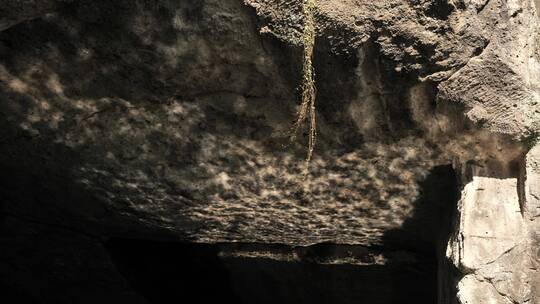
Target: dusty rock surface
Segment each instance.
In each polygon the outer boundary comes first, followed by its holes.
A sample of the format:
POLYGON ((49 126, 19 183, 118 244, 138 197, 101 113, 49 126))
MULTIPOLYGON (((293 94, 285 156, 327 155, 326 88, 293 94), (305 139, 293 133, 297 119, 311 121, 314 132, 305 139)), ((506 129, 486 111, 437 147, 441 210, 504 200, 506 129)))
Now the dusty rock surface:
MULTIPOLYGON (((314 61, 317 90, 318 141, 307 179, 301 175, 306 146, 305 137, 291 144, 288 139, 297 104, 301 53, 300 36, 303 21, 298 1, 267 0, 25 1, 5 0, 0 7, 0 210, 6 224, 5 245, 25 229, 7 219, 35 222, 91 238, 90 245, 102 251, 101 239, 113 237, 161 239, 202 243, 278 243, 296 247, 326 243, 382 248, 382 261, 394 261, 394 249, 439 257, 440 272, 450 275, 439 284, 457 286, 456 301, 475 303, 478 294, 493 294, 485 303, 534 303, 538 274, 516 261, 534 251, 539 244, 529 222, 535 222, 533 212, 524 212, 524 206, 534 206, 535 178, 523 179, 524 172, 536 172, 525 156, 537 139, 539 102, 538 1, 525 0, 486 0, 316 1, 317 38, 314 61), (449 265, 443 261, 450 230, 454 229, 449 248, 449 265), (461 197, 454 228, 450 225, 460 191, 461 197)), ((112 274, 118 291, 125 287, 120 274, 112 274)), ((18 247, 13 246, 6 259, 12 260, 18 247)), ((451 295, 438 302, 451 304, 451 295)), ((4 267, 1 271, 12 274, 15 270, 4 267)))

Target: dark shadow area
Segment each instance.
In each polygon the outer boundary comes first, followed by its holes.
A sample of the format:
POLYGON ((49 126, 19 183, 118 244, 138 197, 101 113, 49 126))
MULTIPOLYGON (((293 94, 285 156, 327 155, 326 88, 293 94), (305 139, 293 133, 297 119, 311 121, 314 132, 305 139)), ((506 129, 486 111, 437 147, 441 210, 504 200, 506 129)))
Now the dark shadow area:
POLYGON ((30 304, 35 304, 39 303, 38 301, 29 297, 26 293, 15 286, 8 285, 4 282, 0 281, 0 299, 3 303, 7 303, 30 304))
POLYGON ((453 216, 455 213, 456 205, 459 198, 459 191, 458 180, 455 172, 451 165, 433 167, 429 175, 420 183, 420 190, 419 197, 413 204, 414 209, 411 217, 407 219, 399 229, 390 230, 385 233, 384 240, 384 246, 390 248, 398 248, 422 253, 428 255, 435 255, 439 243, 448 239, 450 233, 453 216))
POLYGON ((456 294, 455 283, 458 275, 452 263, 448 261, 445 255, 448 242, 450 238, 457 214, 457 203, 460 197, 459 181, 456 173, 451 165, 433 167, 429 175, 420 184, 420 195, 418 200, 413 203, 414 208, 413 215, 405 221, 401 228, 387 231, 384 237, 384 246, 390 248, 399 248, 421 253, 438 264, 437 269, 437 278, 431 282, 430 287, 438 290, 439 297, 445 301, 451 301, 441 303, 451 303, 456 294))
POLYGON ((346 251, 353 252, 359 258, 364 254, 361 249, 333 244, 322 244, 309 247, 293 248, 283 245, 259 245, 260 249, 265 249, 283 254, 290 254, 301 251, 305 254, 297 260, 281 260, 273 258, 266 250, 266 256, 248 257, 225 255, 219 254, 225 244, 217 245, 120 239, 111 239, 106 245, 117 267, 134 289, 142 295, 151 303, 177 303, 189 298, 194 303, 228 302, 235 303, 289 303, 293 304, 312 303, 355 303, 388 304, 403 303, 404 299, 414 299, 415 303, 433 304, 436 300, 436 264, 434 260, 420 259, 415 262, 391 263, 384 265, 368 265, 317 263, 317 256, 326 259, 346 251))
POLYGON ((161 242, 138 240, 114 239, 106 243, 106 247, 109 251, 117 267, 134 289, 147 299, 151 303, 178 303, 190 298, 192 303, 213 303, 217 301, 227 303, 239 303, 239 299, 230 285, 231 280, 228 271, 218 257, 218 247, 209 245, 168 242, 161 242))

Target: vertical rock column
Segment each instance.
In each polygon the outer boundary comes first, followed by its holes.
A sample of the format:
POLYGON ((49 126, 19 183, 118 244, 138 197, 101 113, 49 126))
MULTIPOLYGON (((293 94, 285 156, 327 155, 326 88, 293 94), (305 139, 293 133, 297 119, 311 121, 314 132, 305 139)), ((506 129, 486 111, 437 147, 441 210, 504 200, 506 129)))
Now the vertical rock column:
POLYGON ((520 192, 523 188, 518 184, 522 179, 509 173, 509 166, 498 165, 497 170, 487 169, 483 167, 469 167, 469 180, 464 180, 465 184, 458 207, 458 216, 456 228, 447 248, 447 256, 457 268, 461 274, 457 284, 457 303, 481 304, 530 303, 530 297, 531 285, 528 278, 530 269, 527 257, 530 250, 528 239, 526 218, 521 209, 520 198, 520 192), (495 177, 493 172, 498 172, 495 177))
POLYGON ((538 144, 527 153, 526 161, 524 183, 524 201, 523 208, 527 229, 527 238, 529 249, 527 260, 529 269, 528 276, 528 281, 531 288, 530 295, 530 301, 527 303, 540 303, 540 146, 538 144))

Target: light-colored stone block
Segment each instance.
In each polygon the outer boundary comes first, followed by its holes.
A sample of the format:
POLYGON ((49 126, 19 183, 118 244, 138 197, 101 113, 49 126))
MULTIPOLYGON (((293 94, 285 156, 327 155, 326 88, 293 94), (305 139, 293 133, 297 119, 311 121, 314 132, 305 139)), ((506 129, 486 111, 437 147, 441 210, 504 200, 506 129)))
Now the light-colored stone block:
POLYGON ((518 197, 517 179, 513 178, 501 179, 475 176, 472 181, 465 186, 460 203, 460 229, 457 239, 449 247, 448 254, 460 269, 477 270, 487 264, 492 263, 516 246, 520 241, 524 232, 518 197))

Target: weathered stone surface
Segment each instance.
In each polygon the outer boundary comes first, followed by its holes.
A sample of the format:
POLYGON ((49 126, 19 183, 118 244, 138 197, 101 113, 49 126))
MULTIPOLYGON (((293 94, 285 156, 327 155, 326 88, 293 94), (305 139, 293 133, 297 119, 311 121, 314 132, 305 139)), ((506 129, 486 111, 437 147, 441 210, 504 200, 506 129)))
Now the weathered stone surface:
MULTIPOLYGON (((256 30, 253 12, 236 1, 188 2, 162 2, 162 10, 149 4, 131 7, 124 3, 86 2, 66 8, 66 13, 6 31, 3 39, 15 43, 4 58, 0 74, 2 88, 4 172, 25 172, 13 187, 32 184, 37 195, 29 198, 20 187, 6 191, 17 204, 7 204, 8 211, 16 214, 30 212, 38 218, 60 218, 84 230, 115 235, 129 226, 135 234, 148 233, 149 228, 168 230, 168 234, 204 242, 234 241, 273 242, 305 245, 328 241, 355 244, 381 244, 387 231, 399 228, 412 214, 415 202, 427 207, 431 203, 421 199, 421 185, 435 166, 449 164, 452 157, 432 139, 419 136, 429 115, 440 117, 442 126, 429 126, 435 137, 450 128, 427 100, 433 87, 429 85, 409 85, 407 79, 390 73, 376 62, 379 56, 374 45, 369 44, 362 48, 361 62, 350 56, 327 57, 334 69, 319 69, 319 141, 309 180, 304 181, 301 175, 303 142, 285 148, 295 105, 294 85, 298 82, 287 74, 296 67, 284 53, 296 51, 270 40, 262 41, 256 30), (53 170, 58 181, 53 184, 32 181, 31 176, 47 175, 53 170), (101 12, 123 12, 121 20, 92 16, 101 12), (15 48, 30 50, 32 45, 48 46, 26 52, 14 52, 15 48), (414 121, 409 117, 408 104, 414 104, 414 121), (44 31, 51 35, 25 35, 34 31, 44 31), (58 184, 69 185, 69 191, 56 188, 58 184), (37 203, 44 209, 35 213, 32 208, 37 203), (381 80, 377 83, 370 78, 378 74, 381 80), (116 29, 112 34, 99 28, 116 29), (386 83, 388 77, 395 78, 394 83, 386 83), (66 206, 65 201, 78 202, 66 206)), ((419 232, 422 242, 433 242, 432 233, 421 232, 423 225, 433 225, 434 219, 425 218, 411 227, 413 233, 394 240, 402 244, 419 232)), ((459 150, 477 140, 472 134, 447 150, 459 150)), ((504 140, 485 137, 492 144, 504 144, 504 140)), ((450 141, 450 136, 439 137, 442 146, 450 141)))
POLYGON ((528 234, 527 243, 527 254, 525 260, 528 266, 527 279, 531 287, 530 293, 531 303, 536 303, 540 301, 540 236, 539 232, 540 226, 540 197, 538 194, 540 183, 540 146, 536 145, 527 153, 526 160, 524 183, 524 202, 523 207, 524 217, 527 222, 527 230, 528 234))
POLYGON ((459 282, 458 289, 458 296, 460 303, 464 303, 470 304, 474 303, 483 304, 507 304, 514 303, 498 293, 496 289, 491 284, 480 279, 475 278, 473 275, 467 275, 459 282))
POLYGON ((465 186, 459 206, 459 225, 449 245, 447 254, 465 276, 458 281, 458 298, 460 303, 537 303, 539 286, 538 255, 540 244, 538 240, 538 210, 539 202, 537 193, 540 177, 538 169, 539 147, 536 145, 529 150, 521 165, 522 169, 519 178, 498 178, 478 176, 478 172, 473 172, 473 179, 465 186))
POLYGON ((54 12, 58 8, 61 1, 67 2, 71 0, 3 0, 0 6, 0 31, 10 28, 12 26, 24 21, 41 17, 48 13, 54 12))
POLYGON ((479 15, 491 29, 486 32, 488 43, 480 54, 471 59, 466 65, 440 86, 441 98, 455 101, 465 105, 467 117, 472 120, 495 132, 510 134, 517 137, 525 137, 530 136, 538 130, 538 123, 539 119, 537 106, 539 101, 538 88, 540 70, 538 52, 538 28, 539 24, 534 1, 487 1, 479 15), (495 18, 488 12, 499 11, 503 13, 502 18, 495 18))
POLYGON ((465 275, 459 282, 458 287, 459 291, 458 295, 459 303, 526 303, 530 298, 531 284, 527 277, 528 267, 527 256, 528 250, 527 242, 526 223, 521 212, 517 178, 501 178, 477 176, 473 176, 473 180, 465 185, 458 208, 459 212, 459 225, 448 247, 447 255, 465 275))
POLYGON ((442 260, 453 205, 457 200, 455 171, 463 183, 459 223, 448 254, 466 276, 459 281, 457 297, 464 303, 534 303, 538 296, 537 249, 538 245, 537 224, 538 206, 535 149, 523 160, 527 147, 517 140, 533 145, 537 132, 539 99, 538 2, 529 0, 489 0, 317 1, 317 39, 314 62, 317 79, 318 142, 307 180, 301 174, 305 142, 287 143, 296 105, 299 78, 301 17, 298 1, 221 0, 91 1, 6 1, 0 5, 0 194, 2 213, 102 238, 117 237, 179 240, 209 243, 229 242, 278 243, 300 246, 325 242, 438 253, 442 260))
POLYGON ((520 210, 517 187, 517 178, 501 179, 475 176, 471 182, 466 185, 462 193, 459 205, 460 221, 459 234, 453 245, 449 247, 449 253, 452 259, 459 264, 455 265, 468 271, 475 271, 494 262, 502 256, 512 250, 523 241, 525 231, 520 210))

